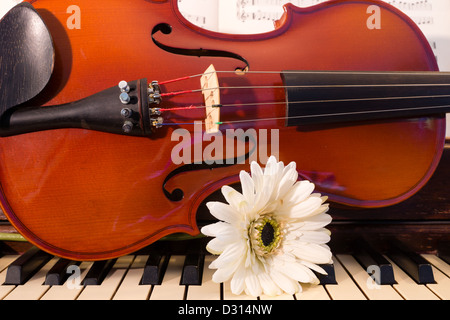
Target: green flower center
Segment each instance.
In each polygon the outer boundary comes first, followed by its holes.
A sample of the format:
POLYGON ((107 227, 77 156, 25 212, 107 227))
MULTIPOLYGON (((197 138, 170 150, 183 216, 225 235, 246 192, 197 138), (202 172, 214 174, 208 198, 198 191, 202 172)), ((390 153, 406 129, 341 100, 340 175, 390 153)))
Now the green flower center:
POLYGON ((281 228, 279 223, 272 217, 264 217, 260 218, 251 224, 251 240, 252 246, 255 252, 260 255, 267 255, 273 252, 279 245, 281 241, 281 228))

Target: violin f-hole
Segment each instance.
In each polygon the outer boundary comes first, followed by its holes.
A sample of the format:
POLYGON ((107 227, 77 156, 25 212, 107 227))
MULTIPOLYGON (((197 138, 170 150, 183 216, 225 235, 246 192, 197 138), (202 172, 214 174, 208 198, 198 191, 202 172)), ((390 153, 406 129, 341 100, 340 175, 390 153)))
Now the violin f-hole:
POLYGON ((230 58, 238 60, 246 64, 244 67, 239 67, 236 69, 243 70, 249 70, 249 63, 245 58, 238 54, 231 52, 222 50, 198 48, 196 49, 180 48, 167 45, 162 43, 154 38, 154 35, 158 32, 165 34, 169 34, 172 32, 172 28, 169 24, 165 23, 161 23, 154 26, 151 33, 151 37, 154 44, 163 50, 174 54, 181 55, 203 57, 219 57, 230 58))
POLYGON ((167 199, 171 201, 176 202, 181 201, 184 197, 184 191, 179 188, 175 189, 171 192, 166 189, 166 184, 169 180, 177 175, 185 172, 194 171, 205 170, 217 168, 230 166, 235 164, 215 164, 213 165, 203 162, 200 164, 187 164, 177 168, 168 174, 164 180, 162 187, 163 192, 167 199))
POLYGON ((164 180, 162 186, 162 190, 167 199, 173 202, 177 202, 183 200, 185 194, 183 190, 179 188, 175 189, 171 192, 166 189, 166 185, 169 180, 174 177, 185 172, 216 169, 233 166, 239 163, 248 161, 250 157, 256 150, 256 148, 252 148, 249 152, 245 153, 245 155, 231 159, 224 159, 224 163, 219 163, 209 164, 204 161, 202 163, 198 163, 186 164, 177 168, 169 173, 164 180))

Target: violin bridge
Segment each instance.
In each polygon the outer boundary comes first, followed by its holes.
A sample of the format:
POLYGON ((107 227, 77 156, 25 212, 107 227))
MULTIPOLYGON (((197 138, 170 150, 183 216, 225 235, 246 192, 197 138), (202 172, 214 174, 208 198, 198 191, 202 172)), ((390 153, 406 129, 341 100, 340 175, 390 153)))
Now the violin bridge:
POLYGON ((212 63, 201 77, 201 85, 202 91, 204 98, 206 110, 206 114, 205 123, 206 133, 215 133, 219 131, 220 113, 220 97, 219 84, 218 80, 217 73, 212 63))

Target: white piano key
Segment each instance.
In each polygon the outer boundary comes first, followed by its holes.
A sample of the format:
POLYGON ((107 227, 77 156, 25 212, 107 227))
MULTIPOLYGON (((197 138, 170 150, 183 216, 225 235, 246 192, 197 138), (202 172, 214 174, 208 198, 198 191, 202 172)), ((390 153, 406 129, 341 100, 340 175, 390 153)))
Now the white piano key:
POLYGON ((427 284, 426 286, 437 295, 440 299, 445 300, 450 300, 450 279, 448 275, 450 274, 450 266, 445 262, 434 255, 423 255, 425 259, 427 259, 432 265, 433 272, 436 283, 434 284, 427 284))
POLYGON ((337 284, 335 285, 325 285, 326 290, 330 295, 333 300, 367 300, 367 299, 357 286, 352 279, 347 273, 339 261, 334 256, 333 260, 335 269, 335 273, 337 284))
POLYGON ((150 296, 150 300, 181 300, 184 298, 185 286, 180 284, 181 276, 185 257, 176 255, 175 256, 171 256, 165 273, 162 281, 161 285, 154 285, 151 292, 150 296))
MULTIPOLYGON (((0 258, 0 272, 4 271, 11 263, 17 259, 20 255, 6 255, 0 258)), ((0 283, 3 283, 5 279, 2 279, 4 280, 0 283)))
MULTIPOLYGON (((11 291, 15 289, 16 286, 14 285, 1 285, 0 288, 0 300, 3 300, 11 291)), ((6 272, 4 272, 5 274, 0 274, 0 278, 4 278, 3 279, 6 277, 6 272)))
POLYGON ((33 276, 26 282, 22 285, 19 285, 6 296, 3 300, 39 300, 51 286, 44 284, 46 275, 53 266, 59 259, 55 257, 48 262, 33 276))
POLYGON ((441 299, 444 300, 450 300, 450 278, 449 278, 439 270, 433 266, 432 267, 436 283, 432 284, 427 284, 426 286, 435 294, 441 299))
POLYGON ((62 285, 55 285, 50 288, 41 298, 41 300, 75 300, 80 294, 84 288, 81 283, 84 278, 88 272, 90 267, 93 265, 93 262, 82 262, 79 266, 79 279, 71 279, 72 275, 77 276, 74 274, 70 275, 68 280, 62 285))
POLYGON ((13 285, 4 285, 5 279, 6 279, 7 267, 20 256, 18 255, 7 255, 0 258, 0 300, 1 300, 11 292, 17 286, 13 285))
POLYGON ((187 300, 220 300, 220 284, 216 283, 212 281, 212 276, 215 271, 214 269, 209 269, 208 267, 210 264, 216 257, 208 255, 205 256, 204 264, 202 280, 202 284, 198 286, 196 285, 189 285, 187 293, 187 300))
POLYGON ((135 258, 132 264, 115 295, 114 294, 113 300, 148 300, 152 286, 150 285, 140 285, 140 281, 141 281, 144 270, 145 264, 148 259, 148 255, 140 255, 135 258))
POLYGON ((397 283, 393 285, 394 289, 402 295, 405 300, 438 300, 439 298, 430 290, 424 285, 418 284, 411 278, 399 267, 391 260, 387 257, 386 257, 391 263, 394 270, 395 279, 397 283))
POLYGON ((369 300, 402 300, 402 296, 401 296, 389 285, 377 285, 369 275, 365 269, 359 264, 352 255, 338 255, 337 257, 356 283, 357 283, 358 287, 362 290, 369 300))
POLYGON ((119 258, 118 258, 114 265, 108 274, 100 285, 92 285, 86 286, 77 299, 78 300, 110 300, 113 296, 120 284, 125 274, 132 262, 135 256, 124 256, 119 258))
POLYGON ((437 256, 436 255, 428 254, 423 254, 422 256, 443 273, 449 277, 450 277, 450 265, 448 264, 437 256))
POLYGON ((330 300, 330 297, 325 289, 326 288, 322 285, 306 284, 301 284, 302 286, 302 292, 295 294, 296 300, 330 300))

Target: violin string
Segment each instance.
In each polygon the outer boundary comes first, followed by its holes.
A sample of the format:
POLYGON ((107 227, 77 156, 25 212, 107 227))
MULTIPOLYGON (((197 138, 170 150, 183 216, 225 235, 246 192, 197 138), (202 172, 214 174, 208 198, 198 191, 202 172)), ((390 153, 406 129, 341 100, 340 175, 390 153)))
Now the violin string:
POLYGON ((310 73, 319 74, 353 74, 390 75, 406 74, 411 76, 418 75, 432 75, 441 76, 444 74, 450 75, 450 72, 424 71, 362 71, 318 71, 296 70, 274 71, 264 71, 260 70, 254 71, 249 70, 245 71, 238 69, 233 71, 229 70, 211 71, 200 74, 196 74, 182 77, 170 80, 159 82, 159 84, 165 84, 178 81, 190 79, 207 75, 215 73, 218 74, 234 74, 240 76, 255 74, 279 74, 283 73, 296 74, 312 74, 310 73))
MULTIPOLYGON (((418 75, 430 75, 434 76, 450 75, 450 72, 432 71, 323 71, 301 70, 295 70, 273 71, 264 71, 260 70, 254 71, 244 71, 238 70, 234 71, 226 70, 222 70, 220 71, 216 71, 216 73, 233 73, 237 75, 256 74, 280 74, 284 73, 295 74, 341 74, 356 75, 360 74, 381 75, 409 75, 413 76, 418 75)), ((205 73, 205 75, 210 74, 215 72, 211 72, 205 73)), ((195 75, 195 76, 200 76, 204 74, 195 75)))
MULTIPOLYGON (((410 110, 422 110, 435 109, 450 108, 447 105, 443 106, 420 107, 410 108, 404 108, 385 110, 374 110, 354 112, 331 113, 310 115, 292 116, 274 117, 264 118, 248 119, 225 121, 221 121, 214 123, 218 125, 229 124, 233 124, 249 122, 272 121, 293 119, 297 119, 319 117, 340 116, 344 116, 362 114, 372 114, 386 112, 400 112, 410 110)), ((205 123, 199 119, 194 122, 178 123, 162 123, 166 126, 185 125, 193 125, 197 123, 205 123)))
MULTIPOLYGON (((172 126, 187 125, 195 125, 195 123, 193 122, 189 122, 187 123, 162 123, 159 125, 166 126, 172 126)), ((203 123, 203 121, 195 121, 199 123, 201 123, 199 122, 203 123)))
POLYGON ((446 106, 419 107, 411 108, 404 108, 384 110, 374 110, 354 112, 346 112, 332 113, 308 115, 294 116, 288 116, 268 118, 254 119, 247 119, 228 121, 224 121, 218 122, 215 124, 229 124, 249 122, 268 121, 280 120, 297 119, 319 117, 340 116, 344 116, 362 114, 373 114, 387 112, 401 112, 409 110, 422 110, 437 109, 450 108, 447 104, 446 106))
POLYGON ((161 93, 160 96, 163 97, 167 97, 179 95, 201 91, 201 89, 199 90, 187 90, 177 91, 165 93, 161 93))
MULTIPOLYGON (((232 107, 236 108, 240 107, 259 106, 281 105, 285 105, 287 103, 283 101, 281 102, 262 102, 248 103, 230 104, 218 105, 214 107, 221 108, 225 108, 232 107)), ((194 109, 204 109, 208 107, 209 106, 201 105, 197 106, 191 105, 192 106, 184 107, 163 108, 159 108, 161 112, 166 112, 183 110, 194 109)))
MULTIPOLYGON (((228 87, 220 87, 204 88, 189 90, 185 90, 163 93, 160 95, 163 97, 175 96, 190 93, 194 93, 204 91, 231 89, 233 90, 240 89, 285 89, 308 88, 353 88, 376 87, 413 87, 417 86, 422 87, 435 86, 450 86, 450 83, 424 83, 420 84, 416 83, 398 84, 334 84, 327 85, 323 84, 317 85, 307 85, 287 86, 283 85, 275 86, 250 86, 228 87)), ((366 72, 364 71, 312 71, 260 71, 241 71, 243 70, 229 71, 224 70, 222 71, 212 71, 201 74, 196 74, 159 82, 160 85, 186 80, 203 76, 216 73, 216 74, 223 73, 229 74, 233 73, 237 75, 260 74, 279 74, 283 73, 296 74, 351 74, 355 75, 360 74, 368 74, 372 75, 376 74, 381 75, 387 75, 392 74, 396 75, 400 74, 412 76, 417 75, 432 75, 441 76, 444 74, 450 75, 450 72, 416 71, 418 72, 410 71, 406 72, 386 71, 377 72, 373 71, 366 72)))
MULTIPOLYGON (((215 106, 219 108, 238 107, 260 106, 283 105, 287 104, 292 105, 316 103, 343 102, 360 102, 365 101, 369 102, 373 101, 392 100, 415 99, 423 99, 446 98, 450 98, 450 95, 432 95, 428 96, 410 96, 390 97, 368 98, 341 99, 323 100, 312 100, 296 101, 292 101, 284 102, 286 101, 263 102, 246 103, 234 104, 227 104, 215 106)), ((204 109, 208 106, 202 105, 196 106, 192 105, 187 107, 161 108, 160 112, 175 111, 193 109, 204 109)), ((379 112, 383 111, 387 112, 392 109, 386 109, 379 112)), ((411 108, 405 108, 402 110, 408 110, 411 108)))
POLYGON ((163 85, 175 82, 186 80, 199 77, 206 75, 207 75, 215 73, 214 71, 210 71, 212 72, 207 72, 202 74, 198 74, 187 76, 182 77, 168 80, 162 81, 158 81, 159 86, 160 85, 163 85))
POLYGON ((356 84, 354 85, 345 84, 341 85, 304 85, 286 86, 282 85, 278 86, 253 86, 223 87, 221 86, 201 89, 185 90, 170 92, 161 94, 161 97, 175 96, 184 94, 215 90, 222 90, 229 89, 227 90, 254 89, 301 89, 324 88, 364 88, 369 87, 373 88, 380 87, 378 88, 387 87, 449 87, 450 84, 384 84, 372 85, 374 84, 366 85, 356 84))

